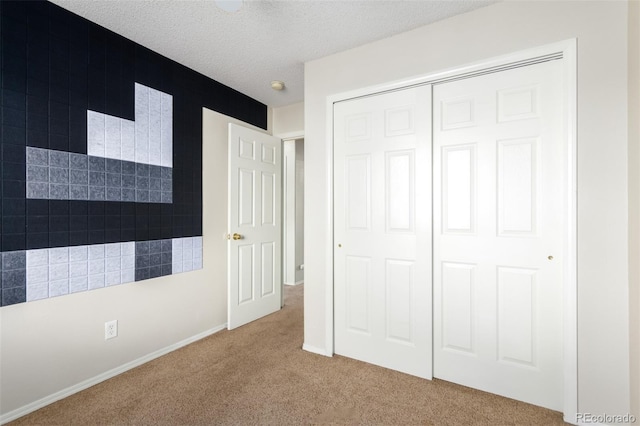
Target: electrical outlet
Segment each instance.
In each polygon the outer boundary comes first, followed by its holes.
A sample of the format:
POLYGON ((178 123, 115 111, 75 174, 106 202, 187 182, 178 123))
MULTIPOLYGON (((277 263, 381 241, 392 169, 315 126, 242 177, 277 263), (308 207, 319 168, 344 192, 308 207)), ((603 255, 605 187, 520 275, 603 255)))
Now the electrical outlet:
POLYGON ((113 320, 111 321, 105 322, 105 340, 111 339, 117 337, 118 333, 118 324, 117 320, 113 320))

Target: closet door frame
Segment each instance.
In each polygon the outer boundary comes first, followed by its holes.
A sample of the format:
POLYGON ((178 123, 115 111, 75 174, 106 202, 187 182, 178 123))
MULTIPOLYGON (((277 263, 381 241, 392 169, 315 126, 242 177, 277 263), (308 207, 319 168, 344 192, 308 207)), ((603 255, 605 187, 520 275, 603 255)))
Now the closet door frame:
MULTIPOLYGON (((538 63, 547 60, 562 60, 563 66, 564 91, 563 95, 565 115, 565 148, 567 153, 566 178, 563 184, 565 190, 566 234, 564 238, 566 251, 564 260, 563 293, 562 309, 563 313, 563 413, 565 422, 577 424, 578 405, 577 400, 578 385, 577 370, 577 39, 570 39, 460 66, 454 68, 393 82, 367 87, 326 97, 326 134, 332 135, 334 130, 333 111, 335 103, 348 100, 416 86, 460 79, 538 63)), ((333 262, 335 245, 333 241, 326 249, 326 277, 325 324, 327 348, 327 353, 330 357, 334 352, 334 266, 333 262)), ((333 217, 333 136, 329 136, 326 162, 329 166, 328 185, 330 192, 327 197, 332 235, 334 226, 333 217)))

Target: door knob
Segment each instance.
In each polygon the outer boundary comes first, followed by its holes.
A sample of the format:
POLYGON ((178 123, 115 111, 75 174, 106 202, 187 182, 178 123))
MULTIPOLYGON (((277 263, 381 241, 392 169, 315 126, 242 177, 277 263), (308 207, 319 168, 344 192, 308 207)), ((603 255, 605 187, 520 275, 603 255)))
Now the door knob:
POLYGON ((234 241, 235 240, 239 240, 243 238, 242 235, 238 234, 239 233, 234 233, 232 237, 234 241))

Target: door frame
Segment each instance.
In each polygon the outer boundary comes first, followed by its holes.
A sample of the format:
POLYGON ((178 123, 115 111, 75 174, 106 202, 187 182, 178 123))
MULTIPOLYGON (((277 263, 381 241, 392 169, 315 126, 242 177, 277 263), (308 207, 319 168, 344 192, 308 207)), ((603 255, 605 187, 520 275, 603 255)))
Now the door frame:
POLYGON ((330 356, 334 354, 334 210, 333 198, 334 114, 333 108, 335 103, 362 97, 366 97, 419 85, 431 84, 524 66, 555 58, 563 61, 564 99, 566 111, 564 127, 566 137, 567 161, 565 165, 566 179, 564 183, 566 208, 564 246, 566 250, 563 267, 563 299, 562 303, 563 323, 563 412, 565 421, 577 425, 578 401, 577 349, 577 39, 574 38, 468 64, 441 71, 328 96, 326 103, 326 133, 330 136, 327 153, 329 166, 327 205, 329 212, 331 235, 331 244, 327 246, 325 318, 326 342, 326 355, 330 356))
POLYGON ((300 139, 304 139, 304 130, 299 130, 297 131, 292 131, 273 135, 281 140, 282 148, 282 156, 281 160, 282 170, 281 189, 280 187, 281 195, 281 209, 282 213, 281 218, 281 230, 282 228, 281 237, 282 241, 281 248, 281 262, 280 266, 281 270, 281 308, 284 308, 284 286, 285 258, 285 209, 286 205, 285 200, 285 181, 284 176, 285 172, 284 167, 284 143, 288 141, 294 141, 300 139))

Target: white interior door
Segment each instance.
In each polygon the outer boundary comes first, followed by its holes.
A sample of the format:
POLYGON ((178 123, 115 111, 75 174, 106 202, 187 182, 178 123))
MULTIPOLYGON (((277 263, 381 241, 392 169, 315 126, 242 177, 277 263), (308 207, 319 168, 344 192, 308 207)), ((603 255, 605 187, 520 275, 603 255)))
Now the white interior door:
POLYGON ((425 378, 431 378, 432 370, 431 351, 431 225, 431 86, 424 86, 338 103, 334 107, 334 290, 335 353, 425 378))
POLYGON ((557 410, 562 410, 563 381, 562 346, 562 308, 563 240, 565 236, 564 185, 567 153, 563 135, 562 62, 557 60, 479 77, 434 86, 434 376, 450 381, 557 410))
POLYGON ((279 310, 281 305, 281 141, 275 137, 236 125, 229 123, 229 193, 228 292, 228 328, 232 329, 279 310))

